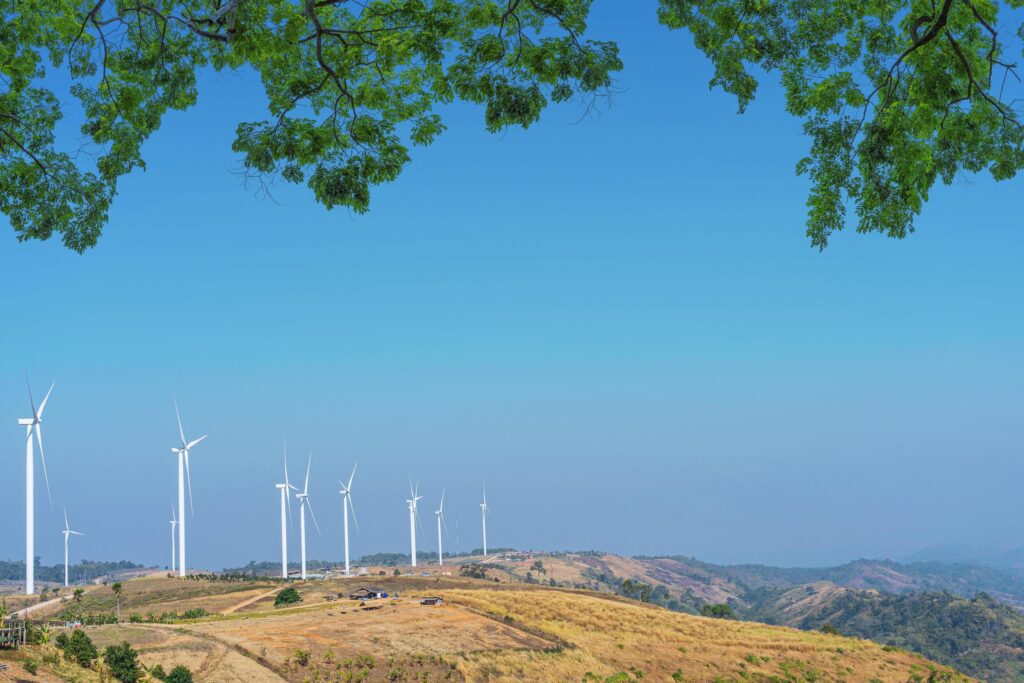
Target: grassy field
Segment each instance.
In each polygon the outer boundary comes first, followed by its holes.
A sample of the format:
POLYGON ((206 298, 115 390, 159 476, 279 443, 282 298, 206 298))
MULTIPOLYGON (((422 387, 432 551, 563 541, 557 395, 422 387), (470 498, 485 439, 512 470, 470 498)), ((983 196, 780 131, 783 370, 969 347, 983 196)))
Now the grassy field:
POLYGON ((870 642, 751 623, 710 619, 669 612, 658 608, 559 591, 462 591, 444 592, 453 603, 556 636, 570 645, 557 654, 520 651, 464 655, 459 667, 469 680, 510 681, 514 680, 599 681, 619 673, 655 680, 716 681, 830 681, 903 683, 916 680, 928 681, 933 670, 938 678, 949 674, 949 680, 965 680, 944 667, 932 665, 922 658, 902 651, 890 651, 870 642))
MULTIPOLYGON (((189 666, 198 681, 252 683, 283 680, 292 683, 347 681, 593 681, 787 682, 906 683, 967 680, 911 654, 863 641, 744 622, 704 619, 603 595, 451 577, 378 577, 294 583, 304 601, 296 606, 273 608, 273 595, 284 586, 267 581, 231 582, 148 577, 123 583, 122 615, 175 612, 201 607, 212 616, 170 624, 130 623, 85 628, 99 649, 125 640, 134 645, 146 666, 189 666), (398 598, 363 603, 328 598, 365 585, 378 585, 398 598), (419 605, 420 596, 441 595, 446 604, 434 607, 419 605)), ((84 609, 106 612, 116 609, 116 599, 109 587, 98 587, 83 599, 84 609)), ((77 679, 85 683, 94 679, 85 671, 77 679)))

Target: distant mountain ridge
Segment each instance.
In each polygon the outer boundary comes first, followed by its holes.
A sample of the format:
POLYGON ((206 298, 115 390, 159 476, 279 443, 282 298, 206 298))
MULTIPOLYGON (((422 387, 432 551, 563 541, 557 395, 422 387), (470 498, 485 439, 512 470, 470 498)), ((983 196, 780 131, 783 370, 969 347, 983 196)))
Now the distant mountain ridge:
POLYGON ((978 548, 962 543, 952 543, 948 544, 935 544, 924 548, 902 559, 905 563, 928 562, 941 562, 957 564, 969 564, 1007 570, 1020 571, 1024 572, 1024 547, 1018 547, 1006 549, 994 549, 978 548))
POLYGON ((985 681, 1024 681, 1024 573, 974 565, 937 562, 902 563, 889 560, 858 560, 834 567, 814 568, 780 568, 761 565, 717 565, 682 556, 630 558, 591 552, 577 553, 506 553, 487 559, 488 572, 502 571, 519 580, 604 591, 690 613, 701 613, 724 602, 741 619, 810 630, 832 627, 843 633, 918 652, 985 681))

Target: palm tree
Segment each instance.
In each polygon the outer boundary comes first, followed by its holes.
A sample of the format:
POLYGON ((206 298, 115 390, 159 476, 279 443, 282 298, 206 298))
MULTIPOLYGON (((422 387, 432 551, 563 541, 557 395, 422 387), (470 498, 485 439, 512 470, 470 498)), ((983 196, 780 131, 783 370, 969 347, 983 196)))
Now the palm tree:
POLYGON ((120 597, 122 590, 122 584, 119 582, 115 582, 111 587, 117 598, 117 619, 119 623, 121 619, 120 597))

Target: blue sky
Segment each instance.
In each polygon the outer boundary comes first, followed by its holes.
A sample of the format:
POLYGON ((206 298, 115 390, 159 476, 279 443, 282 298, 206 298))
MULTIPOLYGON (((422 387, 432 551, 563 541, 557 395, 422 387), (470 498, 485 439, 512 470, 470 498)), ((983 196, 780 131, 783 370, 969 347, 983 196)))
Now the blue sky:
MULTIPOLYGON (((792 173, 807 144, 770 81, 742 117, 730 96, 708 90, 709 68, 686 35, 656 25, 654 2, 597 1, 591 35, 619 40, 626 65, 612 106, 583 121, 577 105, 552 107, 534 129, 488 135, 479 108, 457 105, 444 111, 449 130, 431 148, 414 150, 413 163, 396 183, 377 189, 369 215, 323 211, 304 187, 278 186, 269 202, 241 186, 230 144, 236 123, 264 116, 259 82, 247 74, 205 74, 196 108, 171 115, 145 148, 148 169, 124 180, 100 246, 80 257, 55 242, 18 244, 9 228, 0 229, 0 282, 8 302, 0 345, 0 413, 9 419, 3 469, 9 499, 20 512, 24 455, 16 420, 28 413, 22 373, 29 370, 38 394, 56 379, 45 435, 56 505, 51 513, 40 481, 37 549, 47 564, 61 559, 60 505, 86 535, 73 548, 73 556, 168 563, 168 508, 176 486, 174 393, 190 434, 211 434, 194 452, 190 564, 213 568, 278 557, 277 496, 283 436, 290 442, 292 478, 301 477, 306 451, 314 451, 312 498, 324 535, 310 540, 311 557, 340 557, 340 502, 336 482, 359 460, 355 497, 362 532, 353 539, 353 554, 407 548, 407 476, 421 479, 427 530, 442 486, 448 491, 453 550, 479 547, 479 489, 485 478, 494 514, 488 524, 492 546, 690 554, 712 561, 823 565, 857 557, 902 556, 933 542, 1019 545, 1024 309, 1019 255, 1024 247, 1014 185, 979 178, 938 189, 907 241, 844 233, 823 254, 811 249, 803 233, 806 182, 792 173)), ((21 558, 24 538, 19 524, 0 526, 0 557, 21 558)))

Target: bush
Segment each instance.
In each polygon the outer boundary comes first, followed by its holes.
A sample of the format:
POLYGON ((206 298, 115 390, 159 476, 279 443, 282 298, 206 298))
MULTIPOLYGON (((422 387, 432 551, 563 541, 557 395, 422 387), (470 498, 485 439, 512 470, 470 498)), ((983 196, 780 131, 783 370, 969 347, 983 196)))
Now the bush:
POLYGON ((193 679, 192 672, 187 667, 180 665, 174 667, 164 680, 167 683, 193 683, 193 679))
POLYGON ((279 592, 275 599, 274 606, 288 605, 295 604, 302 602, 302 599, 295 588, 289 587, 279 592))
POLYGON ((34 660, 28 659, 23 662, 23 668, 30 674, 35 675, 38 670, 38 663, 34 660))
POLYGON ((109 646, 104 651, 104 661, 113 677, 122 683, 137 683, 141 675, 141 671, 138 661, 138 657, 136 652, 127 641, 119 645, 109 646))
POLYGON ((723 603, 714 605, 706 604, 701 607, 701 613, 703 616, 716 618, 729 619, 735 619, 736 615, 732 607, 727 604, 723 603))
MULTIPOLYGON (((66 656, 83 668, 89 668, 98 657, 98 651, 89 637, 83 630, 74 630, 71 635, 64 638, 65 644, 62 648, 66 656)), ((57 643, 59 646, 62 639, 58 636, 57 643)))
POLYGON ((151 677, 157 680, 166 681, 167 677, 166 672, 162 666, 158 663, 149 669, 148 672, 151 677))
POLYGON ((841 635, 838 629, 830 623, 826 623, 819 628, 820 632, 831 635, 841 635))

